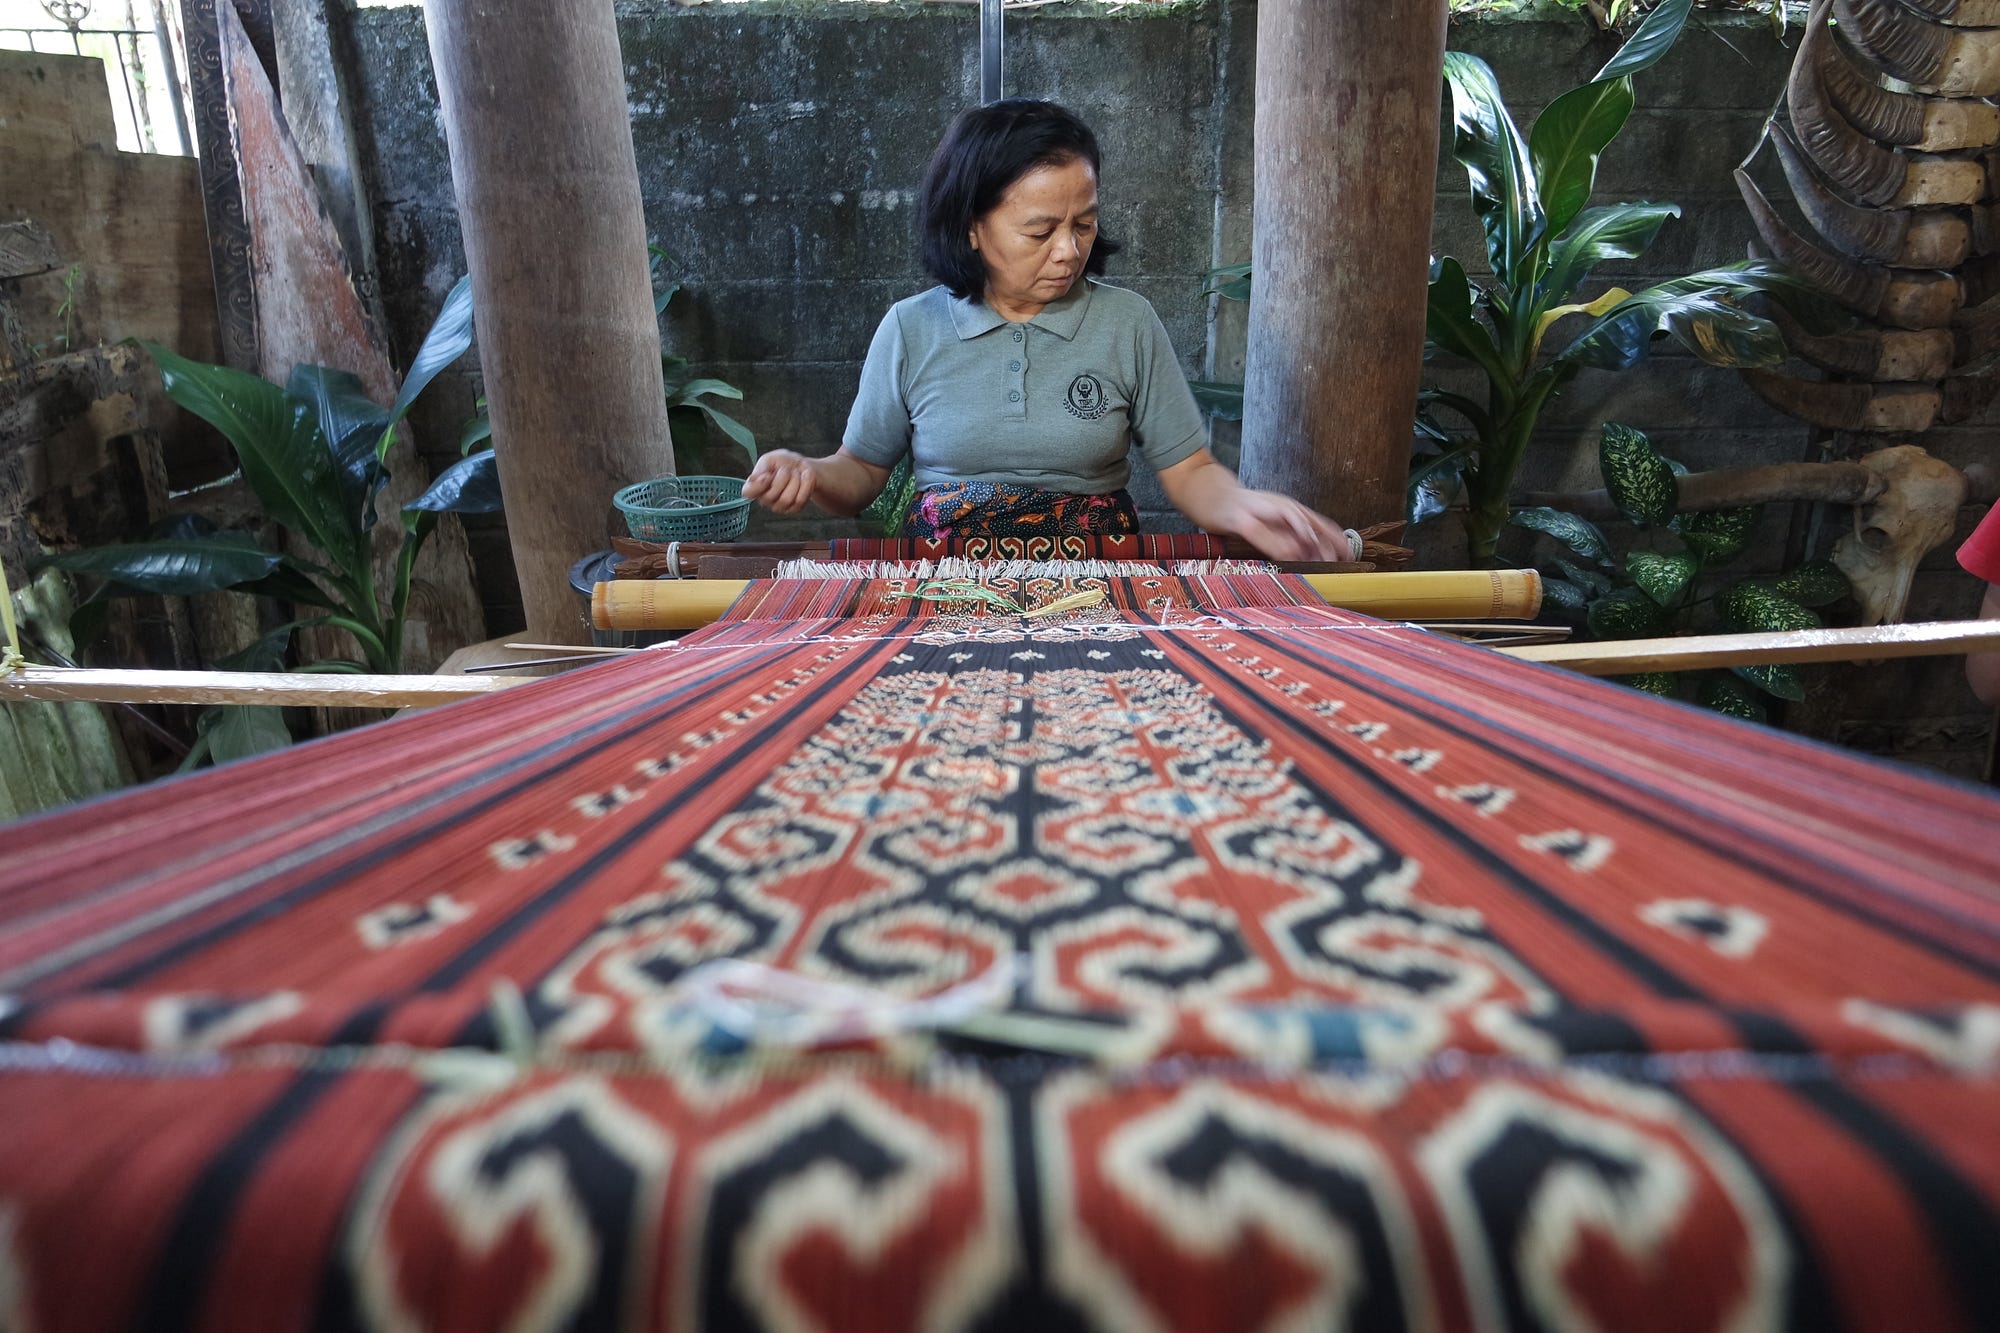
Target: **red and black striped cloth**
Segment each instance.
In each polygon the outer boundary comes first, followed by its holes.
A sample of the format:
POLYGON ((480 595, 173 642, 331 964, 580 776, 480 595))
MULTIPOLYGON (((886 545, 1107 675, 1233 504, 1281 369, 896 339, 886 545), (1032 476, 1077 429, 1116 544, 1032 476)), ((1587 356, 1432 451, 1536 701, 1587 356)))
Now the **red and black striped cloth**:
POLYGON ((1990 794, 1329 608, 1260 608, 1176 624, 1137 611, 1075 625, 965 618, 728 622, 661 650, 0 828, 0 1328, 483 1328, 1972 1330, 2000 1326, 2000 811, 1990 794))

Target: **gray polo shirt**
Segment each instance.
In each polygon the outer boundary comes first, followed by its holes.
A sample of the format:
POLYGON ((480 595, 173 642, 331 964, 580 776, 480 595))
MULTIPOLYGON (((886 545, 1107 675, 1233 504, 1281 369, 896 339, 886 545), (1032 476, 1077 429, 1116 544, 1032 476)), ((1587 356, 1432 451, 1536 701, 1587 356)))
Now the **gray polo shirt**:
POLYGON ((1127 454, 1135 444, 1156 470, 1184 460, 1206 446, 1205 424, 1152 305, 1135 293, 1086 279, 1025 323, 1010 323, 983 301, 958 301, 940 286, 893 305, 873 338, 842 446, 865 461, 888 468, 910 451, 919 487, 974 480, 1086 494, 1111 493, 1126 485, 1130 471, 1127 454))

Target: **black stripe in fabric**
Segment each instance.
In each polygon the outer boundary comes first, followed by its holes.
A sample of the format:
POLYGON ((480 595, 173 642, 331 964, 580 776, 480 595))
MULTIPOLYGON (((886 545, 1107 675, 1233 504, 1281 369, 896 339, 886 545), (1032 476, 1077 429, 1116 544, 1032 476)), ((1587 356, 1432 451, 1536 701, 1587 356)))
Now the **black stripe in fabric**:
MULTIPOLYGON (((1971 1328, 2000 1329, 2000 1217, 1980 1192, 1922 1139, 1832 1077, 1793 1081, 1786 1087, 1867 1149, 1899 1184, 1926 1221, 1933 1251, 1940 1257, 1971 1328)), ((1814 1049, 1804 1036, 1776 1017, 1737 1010, 1727 1015, 1751 1049, 1805 1053, 1814 1049)))
MULTIPOLYGON (((455 953, 449 961, 412 989, 416 992, 435 992, 457 984, 542 916, 564 903, 576 889, 588 883, 602 868, 620 858, 629 847, 678 813, 685 801, 674 799, 631 825, 576 868, 455 953)), ((794 724, 795 714, 775 709, 757 730, 746 732, 732 755, 716 763, 708 780, 712 785, 745 766, 770 765, 765 743, 774 732, 794 724)), ((880 659, 899 651, 893 642, 878 645, 851 664, 856 673, 878 666, 880 659)), ((678 798, 688 795, 684 785, 673 793, 678 798)))
MULTIPOLYGON (((1578 756, 1569 756, 1570 761, 1627 787, 1638 786, 1663 805, 1679 810, 1687 821, 1673 829, 1677 837, 1730 860, 1752 865, 1777 883, 1823 907, 1829 907, 1937 957, 1980 975, 1993 975, 1992 964, 1908 924, 1882 916, 1863 905, 1817 892, 1819 886, 1782 858, 1749 854, 1758 845, 1754 834, 1745 834, 1749 846, 1720 835, 1728 826, 1723 815, 1697 808, 1685 799, 1636 781, 1633 775, 1578 756)), ((1511 728, 1347 658, 1303 650, 1279 631, 1257 631, 1257 642, 1296 662, 1367 690, 1372 687, 1382 707, 1409 707, 1388 696, 1385 685, 1422 699, 1429 706, 1425 720, 1476 745, 1490 745, 1486 736, 1451 719, 1454 715, 1473 718, 1479 727, 1525 745, 1524 749, 1508 748, 1507 757, 1558 785, 1576 787, 1575 780, 1555 774, 1533 751, 1547 743, 1546 738, 1511 728)), ((1787 849, 1794 860, 1848 875, 1852 869, 1807 847, 1787 849)))
POLYGON ((340 1072, 318 1071, 302 1074, 248 1123, 208 1163, 184 1197, 170 1225, 133 1318, 132 1327, 155 1333, 169 1333, 193 1327, 203 1312, 211 1277, 242 1195, 271 1149, 344 1077, 340 1072))
MULTIPOLYGON (((692 706, 723 693, 734 681, 735 673, 764 663, 771 654, 761 654, 751 662, 735 664, 716 677, 705 678, 672 693, 647 699, 644 703, 601 721, 583 732, 565 736, 512 759, 505 771, 512 774, 540 759, 576 745, 579 736, 624 727, 587 746, 572 750, 565 759, 544 771, 513 779, 468 807, 432 819, 371 850, 326 871, 272 899, 264 900, 91 982, 94 989, 119 989, 132 985, 261 920, 278 915, 434 836, 439 830, 475 817, 528 789, 625 741, 656 723, 664 705, 692 706)), ((497 775, 488 773, 432 791, 432 809, 458 795, 495 781, 497 775)), ((44 977, 37 985, 47 989, 52 979, 44 977)), ((72 967, 89 966, 87 959, 72 967)))
MULTIPOLYGON (((1825 1271, 1790 1199, 1755 1158, 1687 1096, 1667 1085, 1677 1101, 1733 1147, 1737 1157, 1752 1172, 1786 1235, 1792 1264, 1786 1324, 1800 1333, 1836 1333, 1845 1326, 1825 1277, 1825 1271)), ((1574 928, 1594 946, 1663 995, 1695 1001, 1715 1009, 1715 1001, 1671 969, 1642 954, 1543 887, 1512 872, 1504 863, 1487 861, 1529 897, 1574 928)), ((1306 729, 1297 717, 1258 695, 1232 674, 1218 673, 1231 689, 1285 730, 1362 777, 1456 843, 1466 841, 1452 825, 1434 819, 1418 803, 1383 780, 1373 767, 1348 754, 1317 728, 1306 729)), ((1642 1034, 1629 1030, 1630 1049, 1647 1049, 1642 1034)), ((1220 711, 1229 716, 1214 684, 1207 686, 1220 711)), ((1794 1033, 1785 1049, 1805 1049, 1794 1033)), ((1232 716, 1231 721, 1243 727, 1242 719, 1232 716)))
MULTIPOLYGON (((1481 844, 1453 824, 1438 817, 1434 809, 1392 783, 1375 767, 1348 753, 1317 728, 1308 727, 1297 715, 1266 702, 1230 673, 1220 672, 1212 683, 1192 674, 1189 678, 1207 690, 1219 711, 1246 735, 1270 737, 1281 731, 1305 748, 1314 749, 1407 812, 1442 841, 1449 842, 1562 923, 1657 994, 1671 999, 1700 1000, 1701 993, 1670 969, 1621 938, 1593 918, 1503 860, 1490 855, 1481 844), (1221 702, 1223 683, 1242 699, 1242 706, 1259 711, 1266 725, 1259 727, 1221 702)), ((1553 990, 1557 989, 1548 978, 1541 978, 1553 990)))

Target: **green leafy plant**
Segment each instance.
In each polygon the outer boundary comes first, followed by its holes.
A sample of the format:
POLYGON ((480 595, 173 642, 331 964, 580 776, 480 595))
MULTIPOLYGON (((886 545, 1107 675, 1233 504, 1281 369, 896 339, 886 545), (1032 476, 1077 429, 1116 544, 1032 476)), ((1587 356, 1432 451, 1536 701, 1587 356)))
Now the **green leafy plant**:
MULTIPOLYGON (((1544 407, 1585 369, 1623 370, 1646 358, 1657 338, 1672 336, 1710 364, 1733 367, 1775 365, 1786 353, 1777 326, 1741 307, 1747 296, 1780 294, 1814 327, 1829 323, 1824 302, 1771 264, 1751 262, 1710 269, 1634 292, 1614 286, 1587 300, 1576 296, 1600 262, 1641 258, 1679 206, 1640 202, 1588 207, 1600 158, 1635 108, 1633 76, 1661 60, 1685 27, 1693 0, 1661 0, 1593 80, 1554 99, 1524 137, 1511 118, 1489 66, 1463 52, 1446 52, 1444 70, 1453 105, 1452 154, 1468 171, 1471 205, 1485 232, 1489 275, 1473 276, 1457 258, 1434 259, 1427 301, 1427 359, 1443 351, 1477 368, 1487 382, 1484 399, 1438 388, 1423 390, 1416 419, 1417 444, 1409 478, 1409 517, 1416 522, 1435 515, 1463 493, 1470 563, 1494 564, 1497 539, 1508 523, 1509 494, 1544 407), (1551 341, 1558 325, 1574 316, 1590 322, 1551 341)), ((1204 382, 1194 385, 1197 401, 1218 417, 1242 416, 1242 385, 1204 382)), ((1252 266, 1241 264, 1210 270, 1206 293, 1247 300, 1252 266)))
POLYGON ((1484 400, 1438 389, 1428 392, 1429 406, 1461 419, 1463 427, 1445 431, 1416 466, 1413 483, 1445 489, 1462 485, 1467 507, 1468 556, 1476 566, 1494 563, 1496 541, 1508 522, 1510 492, 1544 407, 1585 369, 1623 370, 1646 358, 1655 340, 1670 335, 1709 364, 1732 367, 1772 365, 1785 357, 1785 345, 1775 324, 1741 307, 1744 297, 1772 293, 1809 302, 1809 292, 1769 263, 1751 262, 1710 269, 1633 292, 1614 287, 1588 299, 1576 295, 1599 263, 1643 256, 1679 206, 1644 201, 1589 207, 1599 160, 1634 108, 1633 76, 1657 62, 1681 33, 1693 0, 1664 0, 1593 80, 1554 99, 1524 137, 1513 123, 1490 68, 1474 56, 1448 51, 1444 70, 1453 105, 1453 156, 1467 169, 1472 207, 1484 229, 1490 278, 1476 281, 1458 259, 1435 259, 1426 312, 1430 343, 1478 368, 1487 383, 1484 400), (1550 337, 1573 316, 1588 320, 1579 330, 1550 337))
MULTIPOLYGON (((1676 533, 1682 550, 1633 549, 1620 558, 1600 528, 1575 514, 1547 507, 1524 508, 1511 515, 1513 524, 1542 534, 1567 552, 1545 562, 1544 601, 1559 613, 1583 622, 1594 637, 1606 639, 1657 637, 1690 632, 1704 613, 1722 630, 1738 632, 1806 629, 1823 624, 1815 610, 1848 594, 1848 580, 1830 561, 1812 561, 1775 577, 1737 580, 1704 594, 1705 582, 1717 568, 1735 559, 1750 543, 1763 506, 1680 512, 1676 477, 1686 469, 1661 455, 1644 434, 1618 423, 1603 426, 1598 457, 1606 491, 1621 514, 1638 528, 1676 533)), ((1639 688, 1676 698, 1689 688, 1698 702, 1723 712, 1762 721, 1767 717, 1760 693, 1795 701, 1804 698, 1803 676, 1794 664, 1773 664, 1695 673, 1651 673, 1626 679, 1639 688)))
POLYGON ((442 513, 494 512, 501 500, 492 453, 478 452, 445 469, 422 495, 401 509, 402 544, 389 589, 378 589, 370 560, 378 497, 389 476, 385 463, 399 425, 422 390, 472 343, 470 283, 459 281, 416 355, 396 401, 387 408, 372 401, 353 374, 317 366, 297 366, 285 388, 234 369, 195 362, 148 342, 170 398, 219 429, 235 449, 245 481, 270 519, 310 542, 319 556, 311 560, 262 546, 251 533, 220 530, 202 517, 175 518, 146 541, 57 554, 44 563, 103 581, 78 614, 87 615, 107 597, 140 593, 189 595, 227 589, 269 596, 324 613, 288 623, 255 649, 260 665, 280 663, 293 629, 312 625, 347 631, 358 645, 358 658, 315 661, 302 671, 399 672, 414 562, 442 513))
MULTIPOLYGON (((662 353, 662 371, 669 429, 678 475, 715 475, 727 467, 712 450, 711 426, 744 451, 750 464, 759 456, 753 432, 705 399, 714 398, 741 401, 743 392, 720 379, 689 376, 687 358, 662 353)), ((659 246, 649 246, 649 269, 655 285, 655 312, 660 315, 683 288, 678 279, 661 277, 666 262, 680 262, 659 246)), ((476 402, 476 416, 462 429, 460 445, 462 457, 491 442, 492 428, 484 396, 476 402)))

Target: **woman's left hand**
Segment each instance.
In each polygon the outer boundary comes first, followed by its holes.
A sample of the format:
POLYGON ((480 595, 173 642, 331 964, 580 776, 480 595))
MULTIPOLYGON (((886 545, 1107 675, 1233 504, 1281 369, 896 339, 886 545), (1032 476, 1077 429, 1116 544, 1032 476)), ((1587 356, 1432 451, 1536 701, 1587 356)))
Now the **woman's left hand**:
POLYGON ((1358 552, 1351 551, 1347 533, 1328 519, 1299 502, 1277 493, 1241 488, 1224 503, 1229 514, 1226 529, 1249 541, 1268 557, 1279 561, 1347 561, 1357 558, 1358 552))
POLYGON ((1243 487, 1230 470, 1218 463, 1205 448, 1156 474, 1177 509, 1206 530, 1240 536, 1273 560, 1342 562, 1360 558, 1358 543, 1351 544, 1348 533, 1329 519, 1288 496, 1243 487))

